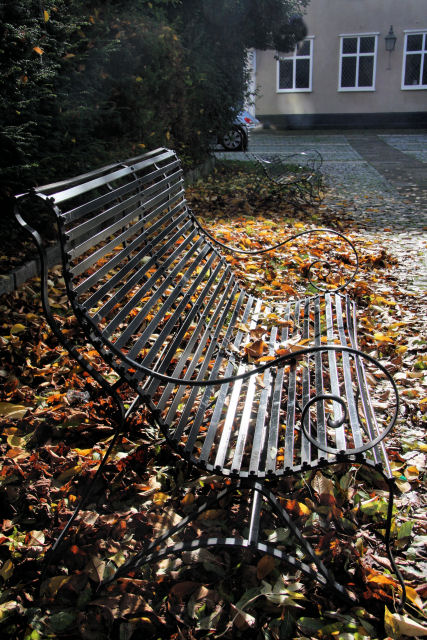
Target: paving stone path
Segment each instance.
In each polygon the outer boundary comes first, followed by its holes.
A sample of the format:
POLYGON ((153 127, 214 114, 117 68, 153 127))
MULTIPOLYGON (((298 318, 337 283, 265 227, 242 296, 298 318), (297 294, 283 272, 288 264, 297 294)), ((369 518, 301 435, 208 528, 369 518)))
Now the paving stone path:
MULTIPOLYGON (((400 280, 409 290, 420 294, 427 292, 427 131, 420 131, 404 133, 366 131, 332 132, 290 132, 264 130, 251 133, 249 148, 250 152, 281 154, 286 155, 299 152, 309 148, 316 148, 323 156, 322 172, 328 187, 323 205, 335 211, 341 217, 349 217, 357 221, 361 229, 369 233, 381 233, 389 251, 398 254, 400 265, 400 280)), ((219 152, 215 154, 219 158, 248 160, 244 153, 219 152)))

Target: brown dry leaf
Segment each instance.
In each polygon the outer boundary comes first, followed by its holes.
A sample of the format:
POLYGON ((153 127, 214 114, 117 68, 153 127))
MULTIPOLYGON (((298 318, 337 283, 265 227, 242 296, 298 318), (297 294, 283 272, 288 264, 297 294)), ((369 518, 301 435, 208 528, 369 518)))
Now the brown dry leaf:
POLYGON ((197 519, 200 520, 212 520, 221 519, 224 515, 224 510, 220 509, 208 509, 200 514, 197 519))
POLYGON ((123 617, 131 615, 134 616, 144 613, 153 613, 153 609, 141 595, 129 593, 122 594, 124 595, 110 596, 97 599, 91 602, 91 606, 97 606, 104 607, 110 611, 114 617, 118 616, 123 617))
POLYGON ((258 339, 253 342, 245 345, 244 350, 246 355, 252 359, 257 359, 261 358, 268 348, 267 342, 266 344, 262 339, 258 339))
POLYGON ((270 555, 265 555, 257 562, 257 578, 260 580, 264 579, 271 571, 275 568, 276 562, 274 557, 270 555))
POLYGON ((312 481, 311 485, 315 492, 320 496, 324 494, 330 495, 334 495, 335 491, 334 487, 334 483, 330 479, 326 477, 319 471, 317 471, 312 481))
POLYGON ((193 493, 189 492, 182 498, 181 503, 184 506, 188 506, 193 504, 195 500, 195 497, 193 493))
POLYGON ((169 596, 173 596, 179 600, 183 600, 187 596, 192 593, 198 588, 202 586, 201 583, 196 582, 192 581, 184 581, 173 585, 169 592, 169 596))
POLYGON ((89 577, 93 579, 96 582, 100 583, 103 579, 106 565, 106 562, 102 560, 99 556, 93 556, 89 561, 86 567, 86 571, 89 577))

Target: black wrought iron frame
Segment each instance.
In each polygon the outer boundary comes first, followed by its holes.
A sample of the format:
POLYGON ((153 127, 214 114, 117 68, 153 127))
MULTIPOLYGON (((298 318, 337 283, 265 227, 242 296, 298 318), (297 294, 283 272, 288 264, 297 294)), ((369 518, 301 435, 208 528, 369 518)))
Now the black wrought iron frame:
MULTIPOLYGON (((115 578, 129 570, 169 555, 208 546, 239 547, 270 554, 292 567, 317 580, 320 584, 332 587, 338 596, 354 604, 353 596, 336 581, 332 574, 324 565, 281 505, 269 487, 277 478, 274 473, 261 477, 234 477, 230 474, 230 484, 216 496, 208 500, 129 560, 116 571, 115 578), (213 504, 240 487, 249 488, 253 493, 248 537, 202 537, 190 542, 182 542, 161 546, 171 537, 178 533, 213 504), (278 517, 302 546, 309 559, 309 564, 287 554, 276 546, 259 541, 259 525, 262 499, 267 501, 278 517)), ((328 394, 315 396, 303 407, 302 430, 309 441, 320 450, 337 455, 333 465, 340 461, 368 466, 381 474, 389 488, 389 495, 385 535, 385 545, 392 568, 401 586, 402 594, 399 610, 404 606, 406 594, 404 581, 394 559, 391 549, 391 528, 393 513, 394 478, 386 474, 380 465, 366 458, 365 452, 377 446, 392 429, 397 419, 399 404, 397 388, 393 379, 383 365, 357 348, 340 345, 324 345, 310 347, 282 356, 237 375, 208 380, 174 378, 151 369, 130 358, 110 343, 108 347, 112 356, 119 357, 124 365, 162 382, 193 387, 204 387, 236 382, 264 372, 281 364, 291 362, 303 355, 328 352, 344 352, 376 364, 391 383, 396 399, 394 414, 386 429, 376 436, 359 448, 339 451, 324 445, 314 438, 304 425, 304 419, 311 405, 324 400, 330 400, 343 405, 344 413, 342 420, 332 423, 330 418, 329 426, 337 428, 343 424, 346 418, 345 403, 339 396, 328 394)), ((141 395, 136 396, 131 406, 126 410, 118 392, 121 385, 130 383, 126 377, 121 377, 114 385, 109 383, 86 359, 64 334, 51 309, 48 297, 48 268, 44 246, 40 234, 26 222, 20 210, 21 200, 19 196, 15 211, 16 219, 35 242, 41 263, 41 294, 43 309, 47 320, 54 334, 78 363, 101 387, 108 397, 112 397, 116 410, 114 435, 94 476, 83 492, 73 513, 49 553, 49 559, 56 555, 80 511, 89 500, 92 490, 103 471, 120 435, 126 431, 134 413, 141 404, 145 403, 151 411, 152 424, 160 429, 170 446, 182 456, 182 451, 170 435, 157 410, 141 395)), ((336 289, 340 290, 353 280, 358 270, 358 256, 355 246, 339 232, 322 229, 307 230, 271 247, 250 251, 233 248, 219 241, 206 231, 193 215, 194 225, 212 241, 225 249, 252 255, 266 253, 282 246, 298 237, 313 233, 331 232, 348 242, 355 256, 355 272, 345 284, 336 289)), ((33 191, 31 196, 43 198, 55 213, 56 205, 44 194, 33 191)), ((90 330, 92 336, 96 334, 96 327, 92 326, 90 330)), ((226 471, 222 470, 221 476, 227 476, 226 471)), ((128 166, 123 163, 111 166, 128 166)))

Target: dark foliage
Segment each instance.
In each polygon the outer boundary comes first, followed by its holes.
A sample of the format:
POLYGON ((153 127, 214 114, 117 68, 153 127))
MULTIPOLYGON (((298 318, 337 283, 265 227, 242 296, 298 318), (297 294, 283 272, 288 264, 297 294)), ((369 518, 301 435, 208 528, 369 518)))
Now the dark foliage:
POLYGON ((0 47, 0 186, 3 196, 22 191, 32 185, 64 178, 93 168, 112 159, 116 160, 161 145, 174 146, 188 164, 198 162, 206 155, 212 137, 229 125, 243 101, 246 87, 245 52, 249 46, 292 48, 296 39, 303 37, 300 20, 295 17, 308 0, 110 0, 85 3, 80 0, 18 0, 0 3, 1 42, 0 47))

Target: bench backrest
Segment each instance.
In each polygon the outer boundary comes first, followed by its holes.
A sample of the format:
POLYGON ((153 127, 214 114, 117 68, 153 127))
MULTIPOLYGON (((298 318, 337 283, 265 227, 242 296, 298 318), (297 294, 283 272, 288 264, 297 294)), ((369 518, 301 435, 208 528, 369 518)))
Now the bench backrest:
POLYGON ((35 195, 50 202, 56 215, 62 247, 65 281, 73 309, 87 335, 117 369, 119 352, 134 360, 143 361, 144 366, 165 372, 191 331, 201 333, 216 311, 218 301, 237 286, 229 266, 201 232, 185 201, 183 172, 176 154, 168 149, 158 149, 123 164, 118 164, 81 176, 70 181, 38 188, 35 195), (204 323, 197 322, 203 313, 204 323))

